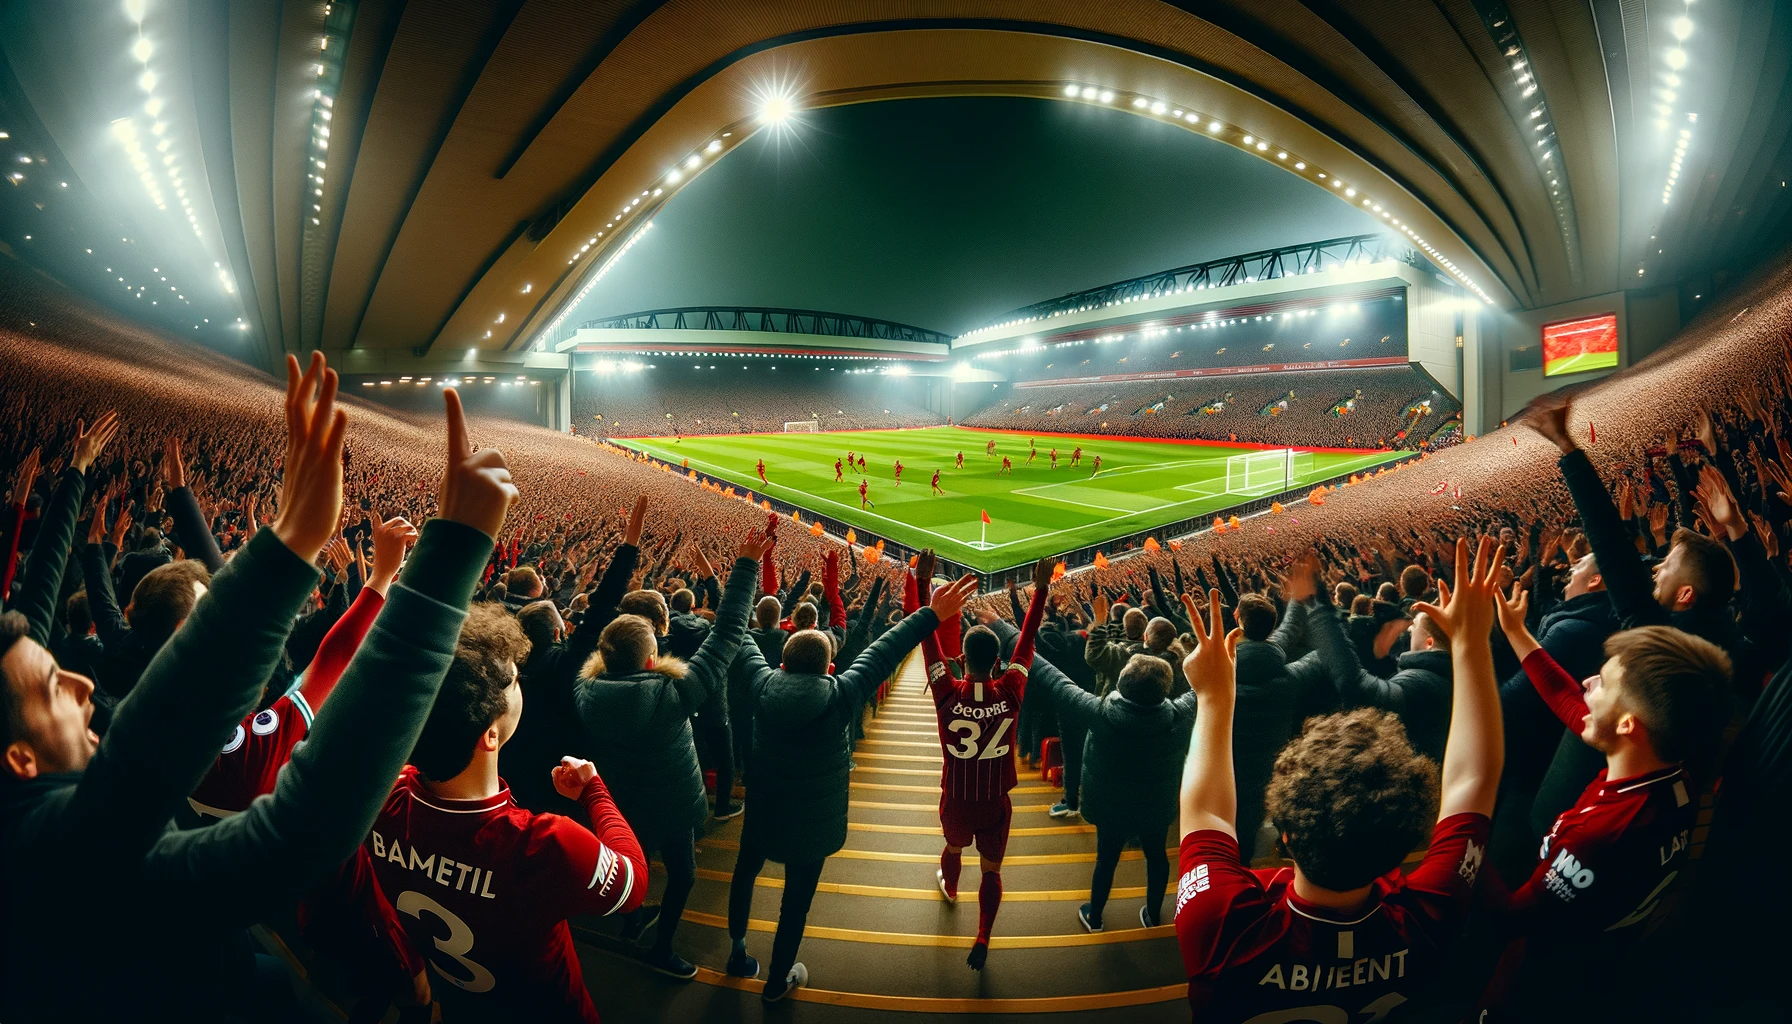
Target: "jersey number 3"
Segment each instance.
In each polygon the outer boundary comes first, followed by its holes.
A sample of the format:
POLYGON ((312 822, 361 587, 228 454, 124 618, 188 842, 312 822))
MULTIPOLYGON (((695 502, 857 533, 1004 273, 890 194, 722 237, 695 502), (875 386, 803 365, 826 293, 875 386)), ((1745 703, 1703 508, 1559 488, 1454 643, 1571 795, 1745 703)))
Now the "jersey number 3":
POLYGON ((962 759, 991 759, 1001 757, 1010 751, 1010 746, 1000 742, 1010 725, 1010 718, 1000 718, 997 730, 984 741, 980 752, 979 741, 982 737, 982 726, 977 722, 960 718, 948 724, 948 730, 961 736, 958 743, 945 748, 952 756, 962 759))
POLYGON ((446 938, 432 936, 436 949, 456 961, 468 977, 463 977, 444 969, 432 957, 431 964, 444 979, 457 986, 470 992, 488 992, 495 986, 495 977, 483 966, 467 958, 465 954, 471 951, 474 943, 474 934, 468 925, 454 913, 424 894, 414 891, 404 891, 394 905, 396 910, 422 920, 425 911, 445 924, 450 931, 446 938))

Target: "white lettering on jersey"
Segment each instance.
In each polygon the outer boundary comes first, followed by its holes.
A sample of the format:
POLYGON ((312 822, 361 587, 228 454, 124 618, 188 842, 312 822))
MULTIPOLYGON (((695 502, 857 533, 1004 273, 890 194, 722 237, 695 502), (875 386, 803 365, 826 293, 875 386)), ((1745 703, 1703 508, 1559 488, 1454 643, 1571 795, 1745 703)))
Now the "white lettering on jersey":
POLYGON ((236 727, 233 737, 226 746, 224 746, 221 752, 223 754, 229 754, 234 752, 242 747, 246 740, 246 733, 240 722, 236 727))
POLYGON ((1178 884, 1176 914, 1180 914, 1183 907, 1193 896, 1210 888, 1209 868, 1207 864, 1203 863, 1197 865, 1181 877, 1178 884))
POLYGON ((251 729, 257 736, 266 736, 276 731, 279 726, 279 718, 277 712, 270 708, 259 712, 251 721, 251 729))
MULTIPOLYGON (((1258 986, 1273 985, 1285 991, 1312 991, 1347 988, 1403 978, 1408 948, 1380 956, 1353 958, 1349 964, 1334 966, 1298 964, 1273 964, 1260 980, 1258 986)), ((1340 934, 1340 952, 1345 947, 1340 934)), ((1399 998, 1389 1008, 1405 999, 1399 998)))
POLYGON ((490 888, 493 873, 486 869, 433 854, 424 858, 416 847, 411 848, 408 859, 399 839, 395 837, 388 841, 376 831, 369 832, 375 858, 396 865, 402 869, 419 872, 422 876, 444 886, 485 898, 497 898, 490 888))
POLYGON ((1591 869, 1585 867, 1567 848, 1559 850, 1544 878, 1544 887, 1566 902, 1572 901, 1579 890, 1585 889, 1593 883, 1595 875, 1591 869))
POLYGON ((979 719, 1009 714, 1010 710, 1008 702, 1004 700, 998 703, 987 706, 966 705, 957 702, 950 711, 953 715, 963 718, 979 719))

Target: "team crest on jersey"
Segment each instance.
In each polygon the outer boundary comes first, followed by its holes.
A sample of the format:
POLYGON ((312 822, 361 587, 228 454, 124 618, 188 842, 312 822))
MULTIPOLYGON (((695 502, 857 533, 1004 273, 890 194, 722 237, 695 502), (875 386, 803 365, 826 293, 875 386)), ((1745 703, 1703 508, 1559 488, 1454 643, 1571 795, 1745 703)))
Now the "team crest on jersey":
POLYGON ((246 732, 240 723, 235 727, 235 732, 231 740, 223 748, 221 754, 230 754, 241 748, 246 739, 246 732))
POLYGON ((1475 883, 1486 852, 1486 847, 1469 840, 1466 845, 1458 870, 1459 874, 1471 888, 1475 883))
POLYGON ((255 735, 264 736, 271 734, 279 728, 279 718, 277 712, 270 708, 262 711, 255 716, 251 723, 251 729, 255 735))

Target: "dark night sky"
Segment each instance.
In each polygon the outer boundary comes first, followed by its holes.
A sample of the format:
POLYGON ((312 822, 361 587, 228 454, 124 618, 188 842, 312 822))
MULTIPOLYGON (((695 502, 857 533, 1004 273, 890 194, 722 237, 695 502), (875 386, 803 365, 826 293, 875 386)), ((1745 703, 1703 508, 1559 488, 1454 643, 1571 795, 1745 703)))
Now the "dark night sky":
POLYGON ((656 215, 654 229, 593 290, 569 321, 672 306, 755 305, 806 308, 891 319, 957 335, 1021 305, 1174 266, 1263 248, 1378 230, 1376 221, 1292 174, 1180 128, 1126 113, 1052 101, 981 98, 881 102, 808 112, 784 131, 762 131, 693 183, 656 215))

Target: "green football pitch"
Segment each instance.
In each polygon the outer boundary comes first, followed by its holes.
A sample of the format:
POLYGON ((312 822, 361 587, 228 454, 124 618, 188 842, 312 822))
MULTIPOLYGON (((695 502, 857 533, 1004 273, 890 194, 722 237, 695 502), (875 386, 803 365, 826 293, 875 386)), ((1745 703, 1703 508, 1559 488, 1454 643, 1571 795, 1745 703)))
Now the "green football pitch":
POLYGON ((1616 368, 1618 364, 1618 353, 1614 351, 1579 353, 1572 356, 1550 360, 1545 369, 1546 376, 1552 376, 1616 368))
MULTIPOLYGON (((1226 508, 1282 489, 1282 470, 1270 469, 1271 480, 1243 493, 1227 493, 1227 458, 1252 448, 1039 435, 1037 460, 1027 463, 1029 437, 1023 434, 941 427, 925 429, 660 438, 616 439, 621 444, 734 485, 852 525, 862 532, 914 547, 933 547, 946 558, 989 572, 1226 508), (836 483, 833 464, 850 450, 866 458, 866 474, 849 471, 836 483), (868 479, 871 507, 861 508, 858 485, 868 479), (930 478, 939 469, 944 496, 931 494, 930 478), (1070 468, 1070 454, 1079 443, 1084 448, 1081 466, 1070 468), (754 467, 761 458, 766 462, 768 484, 761 485, 754 467), (899 459, 905 467, 900 488, 894 482, 892 465, 899 459), (1048 452, 1055 444, 1060 456, 1057 470, 1049 468, 1048 452), (1004 454, 1014 461, 1012 475, 998 472, 1004 454), (1102 457, 1100 475, 1090 478, 1095 455, 1102 457), (986 458, 985 444, 997 441, 996 458, 986 458), (955 454, 964 452, 965 468, 954 469, 955 454), (984 530, 979 514, 986 509, 992 522, 984 530)), ((1374 466, 1399 456, 1390 452, 1350 453, 1314 452, 1309 469, 1295 477, 1296 485, 1374 466)))

